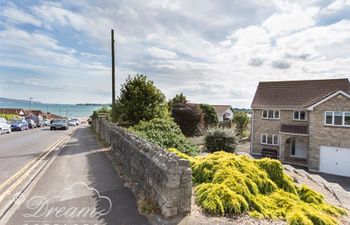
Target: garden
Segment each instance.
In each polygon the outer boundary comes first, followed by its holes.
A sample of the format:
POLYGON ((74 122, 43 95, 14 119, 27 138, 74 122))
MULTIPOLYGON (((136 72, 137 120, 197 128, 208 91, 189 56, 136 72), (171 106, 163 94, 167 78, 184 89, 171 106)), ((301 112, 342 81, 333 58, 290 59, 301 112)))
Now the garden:
POLYGON ((298 185, 284 172, 282 164, 278 160, 268 159, 254 159, 244 155, 236 155, 237 140, 247 135, 248 117, 245 113, 237 112, 232 121, 235 125, 235 130, 219 127, 215 110, 209 105, 204 104, 198 105, 189 104, 183 94, 177 94, 174 98, 167 101, 163 93, 144 74, 128 78, 121 88, 121 93, 115 104, 115 108, 103 108, 92 115, 93 119, 100 113, 105 113, 111 121, 125 127, 131 132, 177 155, 190 161, 192 170, 195 201, 208 216, 223 216, 228 217, 240 215, 249 215, 249 217, 261 220, 284 221, 291 225, 332 225, 341 224, 342 219, 347 213, 345 209, 327 203, 323 196, 305 185, 298 185), (190 138, 195 136, 204 136, 204 144, 203 149, 192 142, 190 138), (204 149, 207 154, 200 154, 204 149))

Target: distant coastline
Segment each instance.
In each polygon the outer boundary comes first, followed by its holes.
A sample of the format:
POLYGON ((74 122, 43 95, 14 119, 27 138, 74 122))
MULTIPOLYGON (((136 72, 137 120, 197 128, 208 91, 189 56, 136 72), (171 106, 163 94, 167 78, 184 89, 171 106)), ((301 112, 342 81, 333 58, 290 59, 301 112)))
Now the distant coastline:
POLYGON ((109 104, 90 103, 68 104, 42 103, 38 101, 32 101, 31 103, 27 100, 13 99, 0 97, 0 108, 14 108, 29 109, 29 108, 43 111, 44 112, 48 112, 63 116, 70 117, 86 117, 92 115, 93 111, 98 109, 105 105, 109 104))
MULTIPOLYGON (((69 105, 86 106, 102 106, 107 105, 109 104, 95 103, 83 103, 71 104, 53 103, 43 103, 39 101, 31 101, 32 104, 36 104, 53 105, 69 105)), ((0 103, 25 103, 29 104, 29 100, 17 99, 8 98, 0 97, 0 103)))

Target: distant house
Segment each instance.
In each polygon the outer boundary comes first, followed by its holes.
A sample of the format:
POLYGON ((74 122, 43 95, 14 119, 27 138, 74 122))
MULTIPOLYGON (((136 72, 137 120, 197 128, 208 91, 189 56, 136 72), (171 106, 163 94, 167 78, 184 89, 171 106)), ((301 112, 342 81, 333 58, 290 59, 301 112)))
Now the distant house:
MULTIPOLYGON (((235 112, 231 105, 209 105, 213 107, 215 111, 218 118, 218 122, 223 122, 225 120, 232 120, 233 118, 234 112, 235 112)), ((199 107, 200 104, 196 103, 189 103, 187 104, 194 105, 195 105, 199 107)))
POLYGON ((25 110, 20 108, 0 108, 0 114, 10 114, 17 115, 23 117, 21 116, 25 116, 25 110))
POLYGON ((350 84, 348 79, 331 79, 327 80, 282 81, 272 82, 260 82, 257 89, 252 105, 251 154, 275 154, 281 161, 289 163, 307 166, 311 170, 327 173, 345 176, 350 176, 350 84))
POLYGON ((234 112, 235 112, 231 105, 210 105, 215 109, 218 119, 219 122, 222 122, 226 120, 230 120, 230 122, 233 118, 234 112))

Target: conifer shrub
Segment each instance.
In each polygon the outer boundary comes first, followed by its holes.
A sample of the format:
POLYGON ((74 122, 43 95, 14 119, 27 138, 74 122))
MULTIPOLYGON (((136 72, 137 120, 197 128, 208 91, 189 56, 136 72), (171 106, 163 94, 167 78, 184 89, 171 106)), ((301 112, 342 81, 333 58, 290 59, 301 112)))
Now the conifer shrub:
POLYGON ((205 135, 205 145, 206 149, 210 152, 213 152, 222 150, 228 152, 235 152, 236 148, 237 141, 235 132, 233 130, 225 128, 214 127, 206 130, 205 135))
POLYGON ((266 218, 274 220, 284 220, 290 225, 337 225, 339 217, 347 213, 344 209, 328 204, 324 201, 323 196, 304 185, 299 187, 294 184, 291 178, 284 173, 282 164, 278 160, 266 159, 255 160, 241 155, 237 155, 221 151, 204 156, 190 157, 173 149, 169 151, 176 153, 180 157, 186 158, 191 162, 193 181, 196 186, 195 190, 196 202, 205 212, 216 215, 228 215, 238 214, 246 212, 251 216, 260 219, 266 218))

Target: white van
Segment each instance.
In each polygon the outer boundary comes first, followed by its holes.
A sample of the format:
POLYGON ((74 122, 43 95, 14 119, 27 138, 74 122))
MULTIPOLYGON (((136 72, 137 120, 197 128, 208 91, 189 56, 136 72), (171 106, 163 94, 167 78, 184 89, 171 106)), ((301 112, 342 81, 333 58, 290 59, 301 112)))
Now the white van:
POLYGON ((0 118, 0 134, 5 133, 11 133, 11 124, 6 121, 6 119, 2 118, 0 118))

